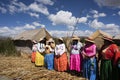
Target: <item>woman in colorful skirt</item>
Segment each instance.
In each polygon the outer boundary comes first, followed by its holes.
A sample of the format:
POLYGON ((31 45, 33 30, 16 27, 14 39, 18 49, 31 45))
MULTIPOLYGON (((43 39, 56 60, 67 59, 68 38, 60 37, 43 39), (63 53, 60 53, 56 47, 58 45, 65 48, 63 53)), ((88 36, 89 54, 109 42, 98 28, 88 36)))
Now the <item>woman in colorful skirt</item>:
POLYGON ((113 42, 111 38, 106 37, 102 38, 104 39, 104 44, 101 49, 99 55, 99 59, 101 59, 100 74, 100 80, 120 80, 116 78, 118 77, 116 75, 118 74, 116 68, 114 61, 115 57, 116 53, 117 55, 118 49, 118 48, 116 44, 113 44, 113 42))
POLYGON ((37 41, 33 40, 32 42, 33 44, 32 48, 31 61, 32 62, 34 63, 35 62, 35 58, 37 49, 37 41))
POLYGON ((89 80, 96 80, 96 45, 95 45, 93 40, 90 38, 85 39, 86 42, 84 47, 83 48, 82 52, 83 58, 83 77, 89 80))
POLYGON ((81 63, 82 59, 82 55, 80 54, 80 50, 82 46, 82 43, 80 42, 80 38, 76 37, 78 36, 73 36, 72 41, 71 49, 70 60, 70 69, 71 71, 75 71, 75 73, 76 73, 80 72, 82 68, 81 69, 82 61, 81 63))
POLYGON ((55 52, 54 65, 55 70, 59 71, 63 72, 61 71, 66 71, 68 67, 67 57, 65 45, 63 42, 63 39, 61 38, 59 38, 58 42, 60 43, 58 44, 57 44, 55 48, 55 52))
POLYGON ((115 55, 114 65, 115 64, 114 66, 116 67, 114 69, 116 70, 113 70, 113 74, 115 78, 112 79, 116 80, 120 80, 120 51, 118 51, 115 55))
POLYGON ((52 45, 54 44, 55 46, 55 43, 53 39, 51 37, 47 42, 46 48, 45 51, 46 55, 45 53, 45 64, 48 70, 53 70, 54 68, 54 47, 52 45))
POLYGON ((44 66, 44 55, 43 54, 45 50, 45 39, 41 39, 39 43, 37 45, 37 50, 35 60, 35 65, 38 66, 44 66))

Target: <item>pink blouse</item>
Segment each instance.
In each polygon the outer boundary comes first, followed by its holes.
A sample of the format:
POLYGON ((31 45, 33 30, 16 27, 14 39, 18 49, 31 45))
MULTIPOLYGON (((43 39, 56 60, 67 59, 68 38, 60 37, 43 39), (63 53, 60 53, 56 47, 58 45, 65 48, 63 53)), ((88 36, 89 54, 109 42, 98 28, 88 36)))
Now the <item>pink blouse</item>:
POLYGON ((90 57, 95 56, 96 52, 96 45, 94 44, 90 44, 92 45, 85 45, 84 50, 83 49, 84 52, 82 53, 90 57))

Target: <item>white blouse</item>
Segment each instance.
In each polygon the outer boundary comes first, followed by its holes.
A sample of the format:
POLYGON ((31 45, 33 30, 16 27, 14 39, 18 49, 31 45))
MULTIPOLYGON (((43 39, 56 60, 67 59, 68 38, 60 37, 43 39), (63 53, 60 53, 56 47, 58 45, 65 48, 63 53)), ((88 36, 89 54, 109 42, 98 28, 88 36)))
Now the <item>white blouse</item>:
POLYGON ((37 46, 39 52, 43 53, 45 50, 45 44, 41 43, 38 43, 37 46))
POLYGON ((80 50, 82 46, 82 44, 83 43, 79 42, 75 45, 72 45, 71 48, 71 54, 80 54, 80 50))
POLYGON ((34 52, 37 51, 37 44, 34 44, 32 47, 32 51, 34 52))
POLYGON ((63 44, 56 45, 55 50, 55 55, 62 55, 65 51, 65 44, 61 43, 63 44))

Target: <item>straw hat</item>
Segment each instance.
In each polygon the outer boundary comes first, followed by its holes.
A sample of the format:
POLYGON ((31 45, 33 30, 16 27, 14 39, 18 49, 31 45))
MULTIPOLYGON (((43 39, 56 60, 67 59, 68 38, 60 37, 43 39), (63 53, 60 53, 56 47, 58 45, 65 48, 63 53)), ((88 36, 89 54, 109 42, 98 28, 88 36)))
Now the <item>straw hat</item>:
POLYGON ((41 41, 45 38, 40 38, 39 42, 40 41, 41 41))
POLYGON ((63 41, 63 38, 59 38, 57 39, 63 41))
POLYGON ((84 40, 92 43, 95 43, 93 39, 89 37, 84 40))
POLYGON ((77 36, 75 34, 72 38, 72 40, 79 40, 81 39, 77 36))
POLYGON ((36 40, 32 40, 33 43, 37 43, 37 41, 36 40))
POLYGON ((47 42, 49 43, 50 42, 54 42, 54 41, 51 37, 47 42))
POLYGON ((104 37, 103 38, 103 39, 108 41, 113 42, 112 38, 104 37))

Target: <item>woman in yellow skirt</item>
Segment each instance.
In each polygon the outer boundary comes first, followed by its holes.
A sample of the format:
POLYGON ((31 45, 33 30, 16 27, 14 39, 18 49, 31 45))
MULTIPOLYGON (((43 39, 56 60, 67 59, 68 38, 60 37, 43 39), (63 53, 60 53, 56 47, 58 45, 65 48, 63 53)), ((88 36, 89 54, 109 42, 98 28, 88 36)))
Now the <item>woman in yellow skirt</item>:
POLYGON ((37 49, 35 60, 35 65, 38 66, 44 66, 44 57, 45 45, 45 40, 43 38, 37 45, 38 51, 37 49))
POLYGON ((43 66, 44 64, 44 57, 41 53, 40 54, 37 50, 35 60, 35 65, 38 66, 43 66))

